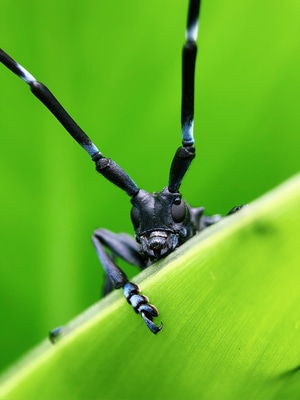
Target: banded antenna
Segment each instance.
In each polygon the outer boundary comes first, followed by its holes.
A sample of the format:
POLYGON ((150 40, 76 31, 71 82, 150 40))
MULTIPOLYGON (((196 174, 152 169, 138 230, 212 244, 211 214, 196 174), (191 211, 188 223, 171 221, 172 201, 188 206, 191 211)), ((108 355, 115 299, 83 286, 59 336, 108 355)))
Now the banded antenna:
POLYGON ((191 0, 189 6, 186 34, 186 40, 182 54, 182 93, 181 116, 182 142, 182 146, 176 152, 171 165, 168 188, 172 192, 178 192, 182 181, 191 163, 195 156, 194 139, 194 95, 195 67, 197 48, 196 43, 198 31, 198 25, 200 5, 200 0, 191 0))
POLYGON ((121 167, 112 160, 103 156, 101 153, 91 140, 67 112, 51 92, 44 84, 39 82, 23 67, 10 57, 7 53, 0 49, 0 61, 9 69, 30 86, 32 92, 49 110, 64 127, 69 133, 89 155, 96 164, 96 170, 113 183, 123 190, 130 196, 134 196, 138 193, 139 189, 135 183, 121 167))

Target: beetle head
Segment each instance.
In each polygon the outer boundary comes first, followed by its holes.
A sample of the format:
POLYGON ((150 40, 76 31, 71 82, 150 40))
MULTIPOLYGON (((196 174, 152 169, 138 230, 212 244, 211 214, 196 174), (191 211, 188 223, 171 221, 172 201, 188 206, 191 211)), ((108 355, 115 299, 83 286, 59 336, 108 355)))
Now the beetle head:
POLYGON ((160 259, 169 253, 191 236, 190 211, 189 207, 182 199, 180 194, 170 192, 168 188, 164 188, 160 193, 149 193, 141 189, 131 201, 133 205, 131 212, 131 218, 135 231, 136 241, 141 244, 142 252, 152 260, 160 259))

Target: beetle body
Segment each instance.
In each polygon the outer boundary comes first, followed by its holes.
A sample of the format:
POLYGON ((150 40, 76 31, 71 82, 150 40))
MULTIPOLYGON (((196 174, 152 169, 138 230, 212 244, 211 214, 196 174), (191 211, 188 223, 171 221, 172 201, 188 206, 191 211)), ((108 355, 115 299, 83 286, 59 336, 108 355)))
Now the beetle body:
MULTIPOLYGON (((134 283, 129 281, 126 275, 115 262, 115 258, 119 257, 141 269, 145 268, 161 258, 166 256, 188 240, 198 232, 221 219, 221 215, 210 216, 204 216, 204 207, 192 208, 181 198, 180 187, 183 179, 195 156, 194 137, 194 91, 195 65, 197 50, 196 41, 197 37, 200 0, 190 0, 189 5, 187 22, 186 37, 182 55, 182 99, 181 116, 182 146, 176 150, 170 169, 168 185, 160 192, 150 193, 138 187, 128 174, 113 160, 104 156, 86 134, 76 123, 46 86, 42 83, 37 81, 34 76, 0 48, 0 61, 9 69, 29 85, 32 92, 50 111, 87 153, 95 164, 98 173, 127 193, 131 200, 131 218, 135 233, 135 240, 127 234, 116 234, 105 229, 96 229, 92 236, 92 241, 107 277, 104 292, 107 293, 114 288, 122 288, 125 297, 134 310, 141 315, 150 331, 156 334, 162 329, 162 324, 157 326, 152 320, 159 314, 157 308, 150 304, 148 298, 140 293, 140 288, 134 283)), ((51 332, 50 337, 53 342, 62 330, 57 329, 51 332)), ((232 212, 241 208, 237 206, 232 212)))

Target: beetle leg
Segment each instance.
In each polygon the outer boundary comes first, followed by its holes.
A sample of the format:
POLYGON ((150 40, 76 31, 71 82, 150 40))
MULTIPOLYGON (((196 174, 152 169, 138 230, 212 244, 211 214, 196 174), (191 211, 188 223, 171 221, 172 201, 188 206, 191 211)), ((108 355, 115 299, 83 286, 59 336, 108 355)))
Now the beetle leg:
POLYGON ((241 206, 236 206, 231 209, 227 214, 227 216, 235 213, 245 207, 247 207, 247 205, 239 205, 241 206))
POLYGON ((136 284, 131 282, 127 282, 123 288, 124 295, 131 306, 132 306, 136 313, 139 313, 142 317, 148 328, 155 334, 159 332, 162 328, 162 322, 159 327, 153 323, 153 317, 157 317, 159 313, 156 307, 150 304, 149 303, 149 299, 145 296, 140 294, 140 287, 136 284))
POLYGON ((128 234, 116 234, 104 229, 97 229, 92 236, 92 240, 96 250, 99 259, 113 287, 117 289, 122 288, 125 297, 128 302, 133 308, 135 312, 140 314, 150 331, 155 334, 162 329, 162 325, 156 326, 153 321, 154 317, 158 316, 158 311, 155 306, 149 304, 149 299, 145 296, 140 294, 140 289, 138 285, 129 281, 126 275, 116 264, 114 260, 115 256, 119 257, 128 262, 141 268, 146 267, 144 258, 140 255, 138 244, 128 234), (110 255, 106 252, 105 247, 113 253, 110 255))
MULTIPOLYGON (((145 261, 141 256, 139 251, 140 251, 138 244, 136 242, 130 235, 123 233, 116 234, 108 230, 104 229, 96 229, 93 234, 92 240, 97 250, 95 242, 100 241, 101 244, 109 249, 111 252, 110 259, 114 262, 117 257, 122 259, 129 263, 142 269, 145 267, 145 261)), ((114 286, 108 274, 106 272, 106 280, 103 292, 103 296, 107 294, 113 290, 114 286)))
MULTIPOLYGON (((190 212, 193 220, 193 222, 197 230, 200 231, 211 225, 212 225, 218 222, 222 219, 225 218, 220 215, 221 214, 217 214, 210 216, 204 215, 204 210, 203 206, 198 208, 191 208, 190 212)), ((247 206, 248 205, 241 205, 239 206, 235 206, 225 215, 228 216, 235 213, 241 209, 247 206)))

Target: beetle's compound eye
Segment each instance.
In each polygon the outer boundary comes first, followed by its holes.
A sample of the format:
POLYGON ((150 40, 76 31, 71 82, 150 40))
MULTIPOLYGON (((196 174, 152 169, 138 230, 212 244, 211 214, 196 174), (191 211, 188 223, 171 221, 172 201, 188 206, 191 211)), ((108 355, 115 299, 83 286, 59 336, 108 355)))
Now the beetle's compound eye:
POLYGON ((132 207, 131 212, 131 220, 135 229, 137 229, 139 226, 140 219, 139 216, 139 212, 137 208, 136 207, 132 207))
POLYGON ((186 207, 184 201, 182 201, 180 197, 179 197, 175 199, 171 209, 172 217, 174 221, 174 222, 179 223, 184 221, 186 214, 186 207))

